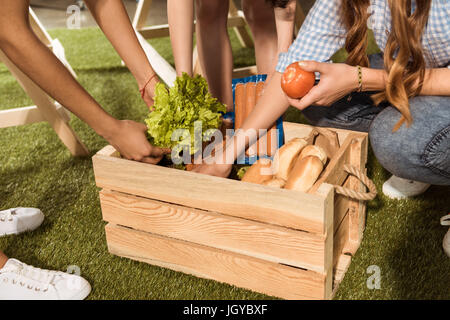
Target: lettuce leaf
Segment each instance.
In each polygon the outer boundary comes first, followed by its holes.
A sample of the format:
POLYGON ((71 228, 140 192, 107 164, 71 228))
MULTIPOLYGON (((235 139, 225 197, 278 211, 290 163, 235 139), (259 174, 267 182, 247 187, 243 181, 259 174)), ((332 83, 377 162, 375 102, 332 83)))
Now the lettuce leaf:
POLYGON ((165 85, 161 83, 156 84, 154 110, 150 113, 145 121, 148 127, 149 140, 153 145, 166 148, 173 148, 178 145, 183 145, 190 146, 190 154, 197 152, 201 143, 195 143, 194 123, 201 120, 202 130, 201 134, 202 140, 206 140, 212 129, 218 129, 221 124, 221 115, 227 111, 225 105, 221 103, 209 93, 207 83, 205 79, 199 75, 192 77, 183 72, 182 76, 177 77, 174 87, 167 89, 165 85), (179 135, 178 140, 173 141, 172 136, 178 129, 185 129, 184 133, 179 135))

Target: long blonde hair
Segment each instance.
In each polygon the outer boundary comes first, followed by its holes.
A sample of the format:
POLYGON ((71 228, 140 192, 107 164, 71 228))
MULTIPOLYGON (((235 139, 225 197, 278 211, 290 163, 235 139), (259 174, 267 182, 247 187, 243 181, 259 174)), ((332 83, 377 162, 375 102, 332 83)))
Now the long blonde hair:
MULTIPOLYGON (((411 0, 388 0, 392 19, 391 28, 384 53, 384 65, 388 78, 385 91, 375 94, 372 98, 376 104, 387 101, 399 110, 402 116, 399 122, 393 127, 394 132, 406 121, 407 126, 411 125, 413 119, 410 111, 409 98, 418 95, 422 88, 425 75, 425 63, 421 41, 424 28, 427 22, 431 5, 431 0, 416 0, 416 9, 411 15, 411 0)), ((348 53, 347 63, 351 65, 360 65, 368 68, 369 63, 366 51, 368 43, 367 34, 368 36, 367 21, 369 17, 368 8, 370 4, 370 0, 342 0, 342 15, 344 23, 348 31, 345 46, 348 53)))

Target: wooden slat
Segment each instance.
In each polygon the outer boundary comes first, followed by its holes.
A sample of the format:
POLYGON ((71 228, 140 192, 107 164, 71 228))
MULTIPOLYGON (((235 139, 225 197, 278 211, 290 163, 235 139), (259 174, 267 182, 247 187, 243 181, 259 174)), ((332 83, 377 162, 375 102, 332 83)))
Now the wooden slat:
MULTIPOLYGON (((200 209, 219 212, 234 216, 267 223, 289 227, 315 233, 325 233, 324 213, 325 201, 325 196, 318 194, 306 194, 290 190, 270 188, 260 185, 206 175, 112 157, 97 154, 93 158, 94 169, 97 186, 107 189, 177 204, 200 209)), ((333 192, 332 187, 327 185, 328 192, 333 192)))
POLYGON ((349 215, 347 214, 339 226, 337 231, 334 235, 334 240, 333 247, 334 245, 333 260, 333 264, 335 268, 336 266, 339 256, 342 254, 348 253, 345 249, 346 246, 348 242, 349 236, 348 238, 349 232, 349 215))
MULTIPOLYGON (((288 141, 292 138, 297 137, 306 137, 312 131, 314 127, 307 125, 297 123, 287 122, 283 122, 283 126, 286 138, 286 141, 288 141)), ((339 143, 341 147, 349 134, 353 134, 354 136, 360 138, 368 136, 366 133, 362 133, 348 130, 331 128, 324 128, 334 131, 338 134, 339 143)))
MULTIPOLYGON (((349 237, 349 244, 352 246, 347 249, 354 254, 358 248, 362 239, 365 226, 365 221, 366 203, 363 201, 351 200, 350 204, 349 237)), ((350 163, 357 168, 365 172, 366 162, 367 164, 368 142, 368 137, 367 135, 356 140, 351 146, 351 150, 350 163)), ((363 192, 367 191, 366 188, 356 177, 350 177, 350 188, 363 192)))
MULTIPOLYGON (((342 195, 337 194, 335 195, 334 210, 334 233, 335 233, 340 225, 346 214, 348 214, 350 209, 350 204, 352 200, 349 198, 342 195)), ((350 181, 349 176, 345 181, 343 185, 343 187, 349 187, 350 185, 350 181)))
POLYGON ((333 292, 332 296, 334 297, 350 265, 352 258, 352 256, 344 254, 341 254, 338 258, 334 271, 333 288, 333 292))
POLYGON ((30 25, 33 31, 40 40, 42 42, 47 46, 50 47, 52 46, 52 39, 45 29, 44 27, 34 12, 30 7, 29 9, 29 19, 30 25))
POLYGON ((6 66, 14 77, 37 106, 45 120, 50 123, 60 139, 74 156, 85 156, 89 154, 87 149, 70 126, 56 109, 56 105, 49 96, 26 75, 0 50, 0 61, 4 62, 6 66))
POLYGON ((234 27, 234 31, 241 45, 241 46, 245 47, 250 48, 254 47, 253 40, 246 28, 246 24, 245 17, 242 11, 237 10, 237 9, 233 0, 230 0, 229 14, 228 21, 228 27, 232 27, 230 22, 234 19, 240 20, 241 24, 242 25, 235 25, 234 27))
POLYGON ((337 153, 329 162, 326 167, 324 171, 321 175, 317 181, 313 186, 307 193, 315 193, 322 183, 327 183, 334 185, 340 185, 344 182, 348 175, 348 173, 343 169, 345 164, 351 163, 350 162, 351 149, 350 146, 355 138, 355 136, 351 134, 346 139, 337 153))
POLYGON ((327 276, 325 280, 325 299, 331 299, 332 295, 333 277, 333 262, 334 240, 334 234, 333 230, 334 222, 334 189, 327 189, 332 186, 325 184, 320 186, 317 192, 326 195, 325 208, 325 228, 326 232, 325 247, 325 253, 324 258, 325 260, 323 268, 327 276))
POLYGON ((237 68, 233 70, 233 78, 240 78, 249 76, 258 74, 257 73, 257 67, 255 66, 251 66, 247 67, 237 68))
MULTIPOLYGON (((169 28, 169 24, 162 24, 160 25, 148 26, 144 26, 136 29, 145 39, 149 39, 165 37, 169 37, 170 35, 169 28)), ((234 28, 239 29, 245 28, 246 23, 244 19, 240 17, 230 17, 227 22, 228 28, 234 28)), ((194 21, 194 25, 197 23, 194 21)))
POLYGON ((140 29, 145 26, 148 15, 152 1, 153 0, 139 0, 136 9, 135 16, 134 16, 132 24, 135 29, 140 29))
POLYGON ((144 198, 127 195, 121 193, 104 190, 100 192, 101 206, 104 220, 114 224, 173 238, 179 239, 247 255, 266 260, 290 265, 324 273, 325 257, 325 236, 280 227, 228 216, 217 213, 184 207, 144 198))
MULTIPOLYGON (((0 128, 3 128, 16 126, 35 123, 41 122, 46 120, 37 106, 30 106, 26 107, 23 107, 11 109, 3 110, 0 111, 0 128)), ((70 119, 64 108, 60 105, 56 104, 56 110, 67 123, 70 119)))
POLYGON ((271 295, 288 299, 324 299, 324 288, 325 276, 312 271, 307 271, 229 252, 174 239, 163 237, 148 233, 109 224, 105 227, 109 251, 117 255, 170 268, 200 277, 211 279, 271 295))
POLYGON ((140 33, 136 31, 136 35, 146 55, 148 60, 151 64, 154 70, 163 81, 169 86, 173 86, 176 78, 176 74, 175 70, 146 40, 140 33))

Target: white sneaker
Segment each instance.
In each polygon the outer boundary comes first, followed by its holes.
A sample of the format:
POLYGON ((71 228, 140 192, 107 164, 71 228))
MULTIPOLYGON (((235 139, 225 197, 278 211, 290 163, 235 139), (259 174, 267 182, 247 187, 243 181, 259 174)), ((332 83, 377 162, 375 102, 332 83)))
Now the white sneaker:
POLYGON ((30 231, 35 229, 41 225, 44 219, 44 215, 39 209, 33 208, 14 208, 9 210, 0 211, 0 236, 15 234, 22 233, 20 232, 30 231))
POLYGON ((89 283, 86 280, 79 276, 57 271, 53 271, 36 268, 25 264, 17 260, 10 258, 2 269, 0 269, 0 300, 82 300, 88 296, 91 290, 89 283))
MULTIPOLYGON (((444 235, 443 243, 443 247, 446 254, 450 257, 450 227, 449 229, 445 236, 444 235)), ((446 226, 450 226, 450 214, 447 215, 441 218, 441 225, 446 226)))
POLYGON ((422 194, 430 187, 430 184, 420 182, 411 180, 404 179, 393 175, 390 179, 389 179, 383 184, 382 189, 383 193, 388 197, 394 199, 404 199, 422 194))

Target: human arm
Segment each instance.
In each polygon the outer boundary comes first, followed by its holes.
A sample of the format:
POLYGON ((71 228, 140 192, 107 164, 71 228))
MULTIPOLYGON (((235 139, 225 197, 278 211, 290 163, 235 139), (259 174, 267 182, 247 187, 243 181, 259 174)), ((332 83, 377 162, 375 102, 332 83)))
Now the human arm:
MULTIPOLYGON (((327 106, 347 95, 357 90, 359 86, 357 67, 341 63, 334 64, 311 61, 301 62, 303 70, 314 72, 319 72, 321 76, 318 85, 314 86, 302 99, 292 99, 288 98, 289 103, 293 106, 301 110, 305 109, 311 105, 323 106, 327 106)), ((436 68, 434 69, 426 69, 423 85, 420 95, 431 95, 450 96, 450 69, 446 68, 436 68)), ((361 68, 362 74, 362 91, 381 91, 385 90, 388 79, 388 75, 384 69, 361 68)))
POLYGON ((16 1, 0 0, 0 48, 15 65, 48 94, 92 127, 94 131, 103 137, 120 151, 126 158, 155 163, 162 157, 163 150, 151 146, 146 139, 146 129, 145 125, 126 120, 122 121, 116 119, 103 110, 99 104, 87 93, 49 49, 35 36, 28 22, 28 11, 29 1, 16 1))
POLYGON ((147 82, 155 73, 146 56, 146 55, 139 42, 130 21, 122 1, 118 0, 84 0, 87 6, 98 24, 115 49, 123 60, 136 80, 141 90, 145 85, 145 92, 143 99, 150 108, 153 104, 155 86, 158 81, 158 77, 153 77, 148 85, 147 82))
POLYGON ((259 129, 267 129, 287 110, 289 104, 285 95, 281 88, 281 74, 278 72, 275 73, 266 86, 262 96, 251 113, 244 122, 240 130, 236 131, 233 137, 227 141, 226 147, 218 149, 213 157, 203 159, 206 163, 196 166, 193 171, 195 172, 217 176, 225 177, 230 174, 232 165, 237 157, 245 151, 246 147, 253 144, 255 140, 250 138, 250 136, 245 134, 246 130, 252 129, 259 133, 259 129))

